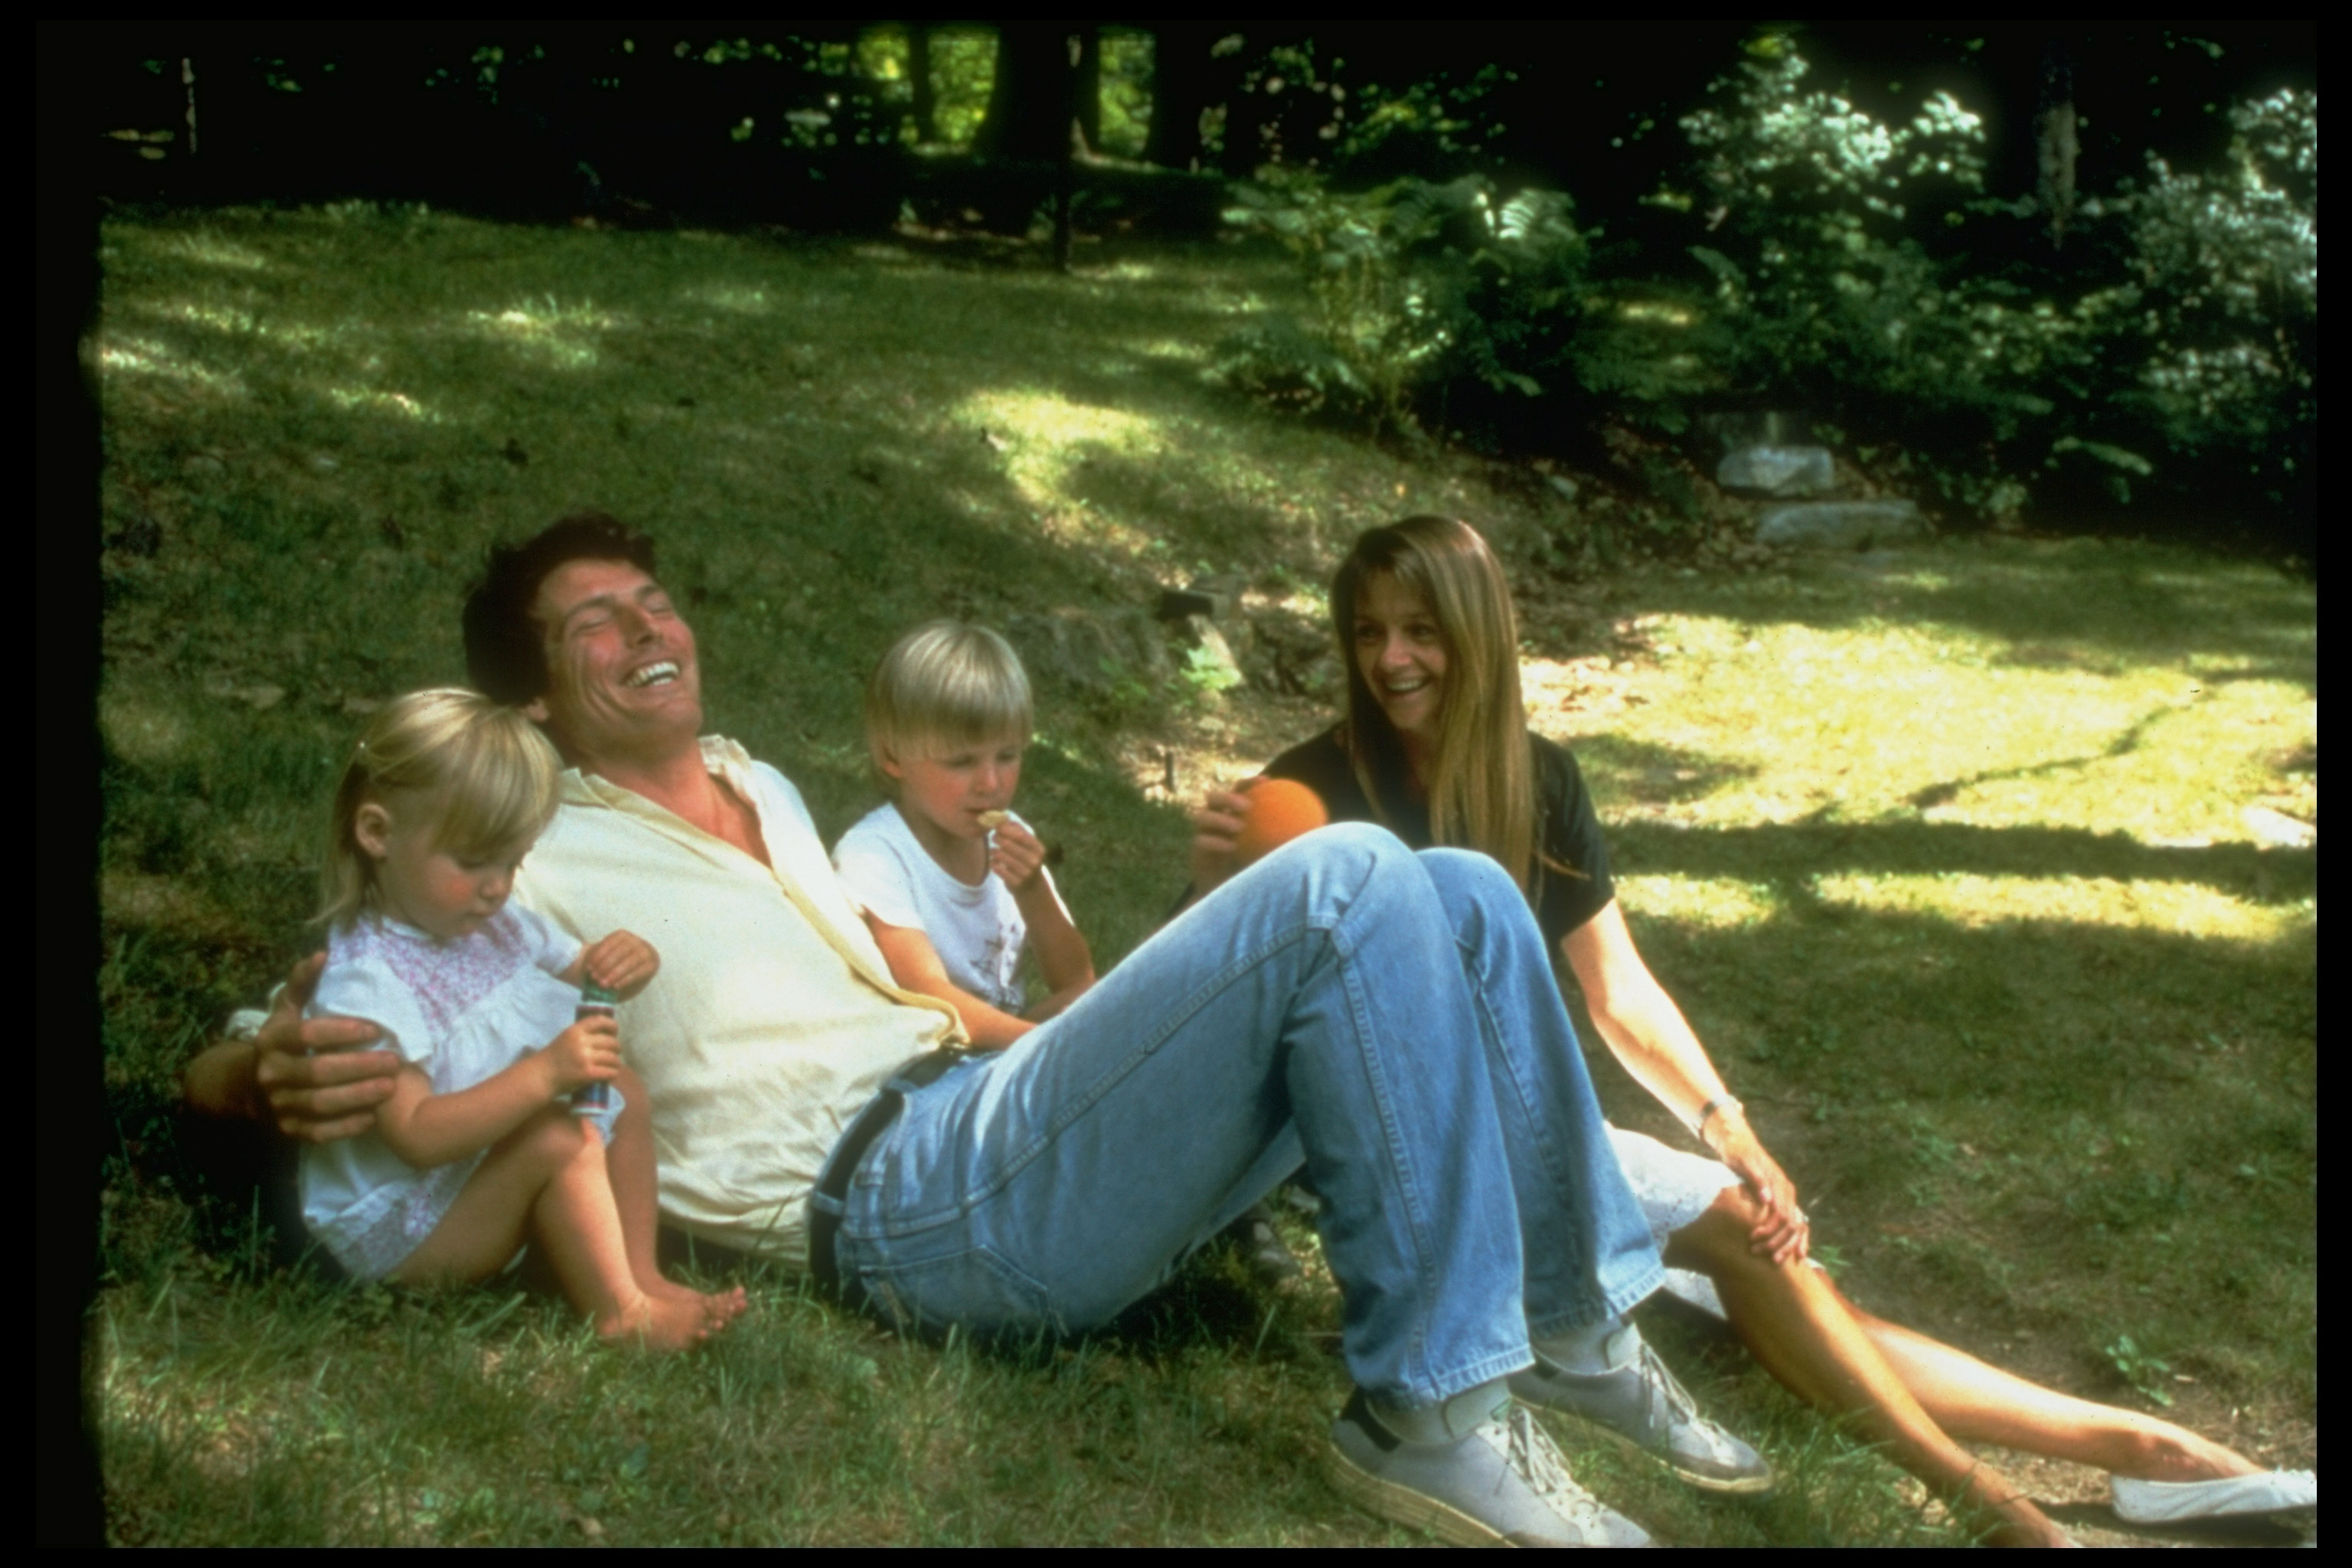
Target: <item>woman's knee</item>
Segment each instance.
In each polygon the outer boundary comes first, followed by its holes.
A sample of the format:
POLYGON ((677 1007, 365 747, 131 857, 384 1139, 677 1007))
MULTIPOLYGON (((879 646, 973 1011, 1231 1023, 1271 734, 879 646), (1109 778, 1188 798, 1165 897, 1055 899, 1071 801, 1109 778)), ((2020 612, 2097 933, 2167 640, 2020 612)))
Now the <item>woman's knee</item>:
POLYGON ((1754 1266, 1769 1268, 1774 1266, 1752 1254, 1748 1244, 1754 1229, 1763 1217, 1762 1205, 1744 1184, 1737 1184, 1721 1189, 1708 1207, 1693 1221, 1672 1233, 1665 1253, 1665 1262, 1713 1274, 1724 1268, 1754 1266))

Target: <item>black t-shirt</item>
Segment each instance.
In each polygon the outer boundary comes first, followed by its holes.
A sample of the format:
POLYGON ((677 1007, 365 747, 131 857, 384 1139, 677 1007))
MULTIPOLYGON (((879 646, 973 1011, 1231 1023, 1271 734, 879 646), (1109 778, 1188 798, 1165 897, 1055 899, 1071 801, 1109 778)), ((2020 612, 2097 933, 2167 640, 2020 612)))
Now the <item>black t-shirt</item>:
MULTIPOLYGON (((1566 749, 1530 731, 1538 798, 1538 834, 1542 858, 1552 864, 1536 867, 1528 897, 1548 946, 1556 952, 1562 938, 1585 924, 1614 898, 1605 839, 1576 762, 1566 749)), ((1381 821, 1359 783, 1335 728, 1282 753, 1264 770, 1267 775, 1301 783, 1320 796, 1332 821, 1381 821)), ((1414 849, 1433 845, 1427 804, 1408 799, 1401 767, 1374 774, 1385 811, 1385 825, 1414 849)))

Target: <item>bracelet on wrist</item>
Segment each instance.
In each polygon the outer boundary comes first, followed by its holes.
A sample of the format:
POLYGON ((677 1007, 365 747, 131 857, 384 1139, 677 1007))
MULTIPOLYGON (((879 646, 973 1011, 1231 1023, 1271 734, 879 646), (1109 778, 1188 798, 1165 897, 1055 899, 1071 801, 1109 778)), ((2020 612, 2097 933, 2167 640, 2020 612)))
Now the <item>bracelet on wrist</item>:
POLYGON ((1718 1116, 1744 1112, 1742 1102, 1727 1093, 1710 1099, 1702 1107, 1693 1125, 1694 1135, 1703 1146, 1712 1151, 1714 1146, 1707 1142, 1706 1130, 1711 1121, 1718 1116))

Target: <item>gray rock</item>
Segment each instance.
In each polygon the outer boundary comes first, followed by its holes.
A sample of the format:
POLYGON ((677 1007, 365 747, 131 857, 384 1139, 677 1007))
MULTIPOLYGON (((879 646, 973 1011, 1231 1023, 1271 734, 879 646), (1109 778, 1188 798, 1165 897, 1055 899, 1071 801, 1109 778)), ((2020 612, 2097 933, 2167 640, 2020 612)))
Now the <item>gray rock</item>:
POLYGON ((1826 448, 1815 446, 1751 446, 1733 449, 1719 463, 1716 482, 1726 489, 1760 492, 1778 497, 1816 495, 1832 489, 1836 483, 1832 457, 1826 448))
POLYGON ((1071 688, 1108 690, 1121 678, 1164 680, 1171 669, 1165 636, 1152 616, 1139 608, 1099 611, 1064 607, 1045 614, 1015 615, 1008 619, 1006 632, 1034 679, 1071 688))
POLYGON ((1759 518, 1755 538, 1759 544, 1781 548, 1863 550, 1872 545, 1925 537, 1927 527, 1916 504, 1906 499, 1862 501, 1790 503, 1766 508, 1759 518))

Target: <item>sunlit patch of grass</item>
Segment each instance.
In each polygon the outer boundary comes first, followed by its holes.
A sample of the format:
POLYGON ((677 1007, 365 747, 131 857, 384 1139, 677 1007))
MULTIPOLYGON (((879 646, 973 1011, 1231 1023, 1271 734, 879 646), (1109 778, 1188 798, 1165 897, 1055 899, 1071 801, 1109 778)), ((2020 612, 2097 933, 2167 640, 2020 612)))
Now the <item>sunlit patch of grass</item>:
POLYGON ((619 319, 587 303, 566 307, 551 296, 541 300, 509 306, 498 311, 476 310, 467 312, 465 319, 470 330, 486 338, 522 350, 529 358, 551 369, 579 370, 597 364, 600 352, 586 336, 613 330, 623 324, 619 319))
POLYGON ((2215 888, 2183 882, 2119 881, 2095 878, 1990 877, 1947 871, 1931 876, 1826 875, 1814 880, 1813 890, 1822 900, 1865 911, 1927 914, 1963 926, 2047 920, 2131 929, 2152 927, 2208 941, 2270 944, 2286 939, 2308 924, 2305 910, 2268 908, 2215 888))
POLYGON ((1725 878, 1631 876, 1614 879, 1619 897, 1627 906, 1640 909, 1646 916, 1697 930, 1739 930, 1773 918, 1785 902, 1769 884, 1737 881, 1725 878))
POLYGON ((153 339, 108 335, 99 350, 99 362, 105 370, 123 374, 164 379, 221 394, 242 395, 247 390, 239 376, 219 372, 196 362, 165 343, 153 339))

